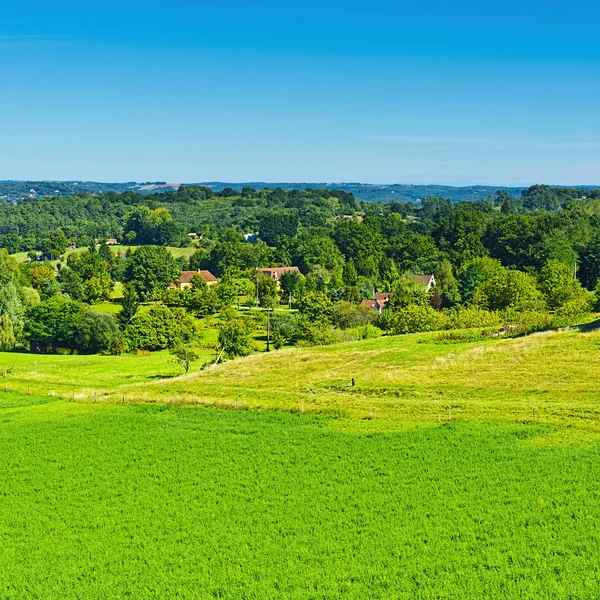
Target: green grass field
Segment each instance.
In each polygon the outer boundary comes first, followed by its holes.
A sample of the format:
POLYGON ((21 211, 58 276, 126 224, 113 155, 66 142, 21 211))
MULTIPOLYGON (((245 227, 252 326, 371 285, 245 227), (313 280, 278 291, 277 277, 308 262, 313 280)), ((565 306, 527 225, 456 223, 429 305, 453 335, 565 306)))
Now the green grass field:
POLYGON ((0 370, 14 364, 13 373, 0 380, 0 598, 288 598, 292 599, 367 598, 599 598, 600 576, 596 562, 600 551, 600 385, 596 376, 600 360, 600 331, 572 329, 517 338, 453 344, 440 344, 432 333, 261 354, 170 379, 182 371, 166 353, 118 357, 38 356, 14 353, 0 354, 0 370))

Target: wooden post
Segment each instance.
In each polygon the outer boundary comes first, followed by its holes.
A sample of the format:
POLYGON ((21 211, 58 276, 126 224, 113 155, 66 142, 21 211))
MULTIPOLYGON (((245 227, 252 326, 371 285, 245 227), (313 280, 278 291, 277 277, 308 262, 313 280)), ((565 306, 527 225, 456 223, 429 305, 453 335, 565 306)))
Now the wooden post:
POLYGON ((97 401, 97 392, 94 392, 94 403, 98 402, 97 401))
POLYGON ((122 393, 122 402, 124 405, 125 401, 125 393, 122 393))
POLYGON ((448 416, 449 420, 452 420, 452 407, 450 406, 448 406, 448 416))

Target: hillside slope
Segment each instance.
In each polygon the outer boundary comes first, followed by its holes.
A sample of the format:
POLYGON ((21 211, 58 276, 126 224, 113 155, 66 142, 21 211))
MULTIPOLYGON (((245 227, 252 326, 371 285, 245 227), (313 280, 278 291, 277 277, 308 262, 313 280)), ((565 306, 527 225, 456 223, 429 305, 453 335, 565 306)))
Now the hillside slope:
POLYGON ((6 390, 68 397, 83 402, 141 402, 198 403, 235 408, 267 408, 335 416, 355 421, 370 420, 382 427, 412 423, 430 423, 448 419, 459 419, 560 422, 600 431, 600 384, 598 380, 600 331, 572 330, 542 333, 514 339, 491 339, 483 342, 441 343, 437 334, 420 334, 382 338, 323 347, 285 349, 228 362, 178 377, 179 368, 166 353, 147 356, 40 356, 0 353, 0 370, 14 364, 13 373, 4 380, 6 390))

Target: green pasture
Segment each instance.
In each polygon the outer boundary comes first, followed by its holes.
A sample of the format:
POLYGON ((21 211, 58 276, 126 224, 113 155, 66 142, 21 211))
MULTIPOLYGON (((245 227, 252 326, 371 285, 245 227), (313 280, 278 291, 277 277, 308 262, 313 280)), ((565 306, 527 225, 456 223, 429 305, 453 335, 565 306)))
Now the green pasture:
MULTIPOLYGON (((287 411, 335 416, 346 426, 378 430, 453 420, 496 420, 566 424, 581 431, 600 432, 600 330, 573 329, 540 333, 517 338, 443 344, 436 333, 388 337, 321 347, 286 349, 258 354, 199 370, 201 366, 215 356, 216 329, 211 321, 203 324, 201 360, 194 363, 188 376, 182 376, 167 351, 146 356, 51 356, 10 353, 0 354, 0 370, 14 364, 13 372, 0 382, 9 390, 36 393, 73 393, 84 402, 95 394, 106 402, 118 401, 124 392, 131 402, 201 403, 213 405, 276 409, 287 411)), ((264 347, 264 341, 257 339, 256 344, 264 347)))
POLYGON ((597 445, 551 444, 558 425, 452 421, 390 433, 360 433, 339 430, 333 418, 267 411, 225 410, 195 406, 73 403, 50 398, 3 393, 0 398, 0 597, 8 599, 134 598, 247 599, 388 599, 455 598, 527 599, 596 598, 600 593, 600 573, 596 562, 600 551, 600 450, 597 445))
MULTIPOLYGON (((175 258, 182 256, 188 258, 197 250, 197 246, 177 247, 167 246, 166 249, 170 251, 175 258)), ((124 245, 114 245, 109 247, 113 253, 124 252, 128 250, 128 249, 135 250, 136 246, 124 245)), ((27 252, 20 252, 11 255, 19 262, 26 262, 28 259, 27 252)), ((79 247, 81 248, 70 249, 65 252, 64 257, 65 261, 70 254, 83 252, 87 250, 87 247, 79 247)), ((53 261, 54 265, 61 261, 53 261)))
MULTIPOLYGON (((184 375, 167 351, 141 355, 95 356, 0 354, 0 440, 0 598, 72 598, 379 599, 584 599, 600 597, 600 526, 600 478, 599 401, 600 331, 587 328, 473 342, 443 343, 435 333, 393 337, 314 348, 280 350, 239 359, 184 375)), ((202 362, 214 358, 214 350, 200 350, 202 362)), ((207 336, 217 330, 207 322, 207 336)))

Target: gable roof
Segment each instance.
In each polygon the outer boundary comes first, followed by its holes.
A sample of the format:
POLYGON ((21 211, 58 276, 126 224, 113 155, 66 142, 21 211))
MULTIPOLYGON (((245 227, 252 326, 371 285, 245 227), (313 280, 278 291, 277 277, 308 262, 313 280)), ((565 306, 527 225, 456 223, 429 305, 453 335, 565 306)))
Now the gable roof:
POLYGON ((429 290, 431 286, 435 285, 436 284, 435 280, 434 275, 430 274, 429 275, 425 274, 420 274, 422 275, 413 275, 413 278, 417 281, 421 283, 429 290))
POLYGON ((207 283, 212 282, 216 282, 217 278, 211 273, 207 270, 197 270, 193 271, 183 271, 180 276, 177 280, 177 282, 182 283, 190 283, 192 278, 195 276, 199 276, 207 283))

